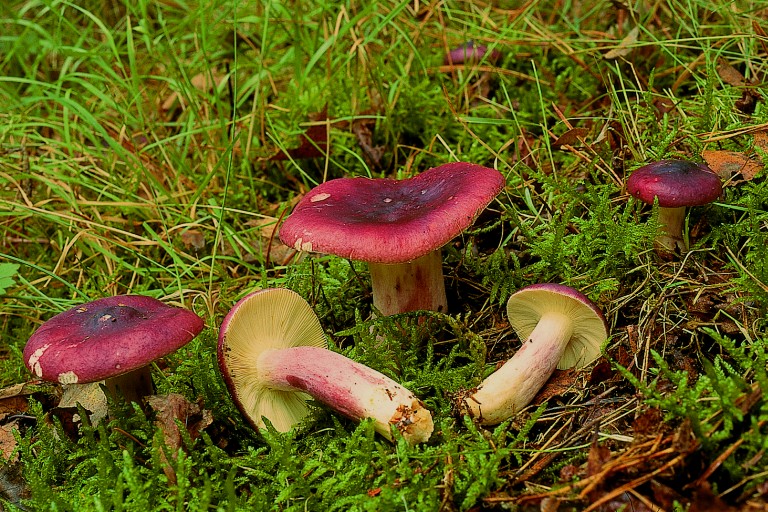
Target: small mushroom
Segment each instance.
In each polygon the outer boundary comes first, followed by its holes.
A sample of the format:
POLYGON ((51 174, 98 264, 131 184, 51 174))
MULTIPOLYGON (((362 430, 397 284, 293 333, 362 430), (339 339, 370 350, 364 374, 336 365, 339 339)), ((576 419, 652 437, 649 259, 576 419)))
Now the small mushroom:
POLYGON ((567 286, 551 283, 530 285, 512 294, 507 305, 507 312, 510 323, 523 344, 511 359, 484 380, 473 393, 460 398, 459 408, 486 425, 498 424, 512 417, 529 404, 556 369, 581 368, 599 358, 601 345, 608 337, 607 325, 603 314, 586 296, 567 286))
POLYGON ((720 178, 706 165, 684 160, 671 159, 654 162, 641 167, 634 171, 627 181, 627 189, 630 194, 640 200, 651 205, 658 199, 659 213, 658 221, 663 226, 654 241, 655 252, 664 259, 671 259, 677 249, 685 253, 688 249, 683 239, 683 229, 686 207, 706 205, 718 198, 722 190, 720 178))
POLYGON ((442 268, 441 247, 471 225, 480 213, 504 187, 505 179, 497 170, 470 163, 457 162, 442 165, 405 180, 356 178, 340 178, 323 183, 306 194, 280 228, 280 241, 298 250, 321 252, 368 263, 371 276, 374 306, 383 316, 418 310, 447 311, 447 303, 442 268))
POLYGON ((36 377, 69 386, 105 381, 107 388, 113 393, 119 391, 127 400, 136 401, 152 393, 150 366, 151 362, 176 350, 192 340, 204 327, 204 321, 192 311, 167 305, 154 298, 137 295, 120 295, 100 299, 75 307, 54 316, 39 327, 28 340, 23 352, 24 363, 36 377))
POLYGON ((488 49, 486 45, 481 44, 477 44, 473 41, 469 41, 449 51, 444 58, 444 64, 448 65, 480 62, 484 58, 488 58, 491 62, 496 60, 502 55, 499 51, 494 49, 488 55, 488 49))
POLYGON ((286 432, 308 415, 309 408, 306 402, 310 397, 353 420, 373 418, 375 430, 388 439, 392 439, 391 425, 395 426, 410 444, 427 441, 434 429, 431 414, 413 393, 383 374, 328 349, 325 335, 318 319, 307 302, 298 294, 288 289, 274 288, 254 292, 239 300, 224 318, 219 335, 218 350, 219 366, 227 386, 237 406, 252 426, 257 429, 265 428, 264 417, 279 431, 286 432))

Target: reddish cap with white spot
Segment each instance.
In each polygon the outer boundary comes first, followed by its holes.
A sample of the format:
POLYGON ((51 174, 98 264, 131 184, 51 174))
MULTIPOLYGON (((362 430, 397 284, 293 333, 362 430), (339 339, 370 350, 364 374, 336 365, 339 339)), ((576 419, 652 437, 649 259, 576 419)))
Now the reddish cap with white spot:
POLYGON ((39 378, 64 384, 95 382, 117 376, 139 368, 178 349, 193 339, 204 327, 204 321, 192 311, 167 305, 154 298, 136 295, 123 295, 99 299, 58 314, 46 322, 31 336, 24 349, 23 354, 25 365, 39 378))
POLYGON ((660 207, 669 208, 674 208, 705 205, 715 200, 720 195, 722 188, 720 178, 708 166, 684 160, 671 159, 654 162, 641 167, 634 171, 627 181, 627 190, 633 196, 649 204, 653 204, 656 197, 660 207))
POLYGON ((480 213, 504 187, 505 179, 497 170, 470 163, 457 162, 442 165, 405 180, 357 178, 340 178, 323 183, 305 195, 280 229, 280 239, 286 244, 300 250, 333 254, 353 260, 388 264, 409 262, 440 248, 472 224, 480 213))

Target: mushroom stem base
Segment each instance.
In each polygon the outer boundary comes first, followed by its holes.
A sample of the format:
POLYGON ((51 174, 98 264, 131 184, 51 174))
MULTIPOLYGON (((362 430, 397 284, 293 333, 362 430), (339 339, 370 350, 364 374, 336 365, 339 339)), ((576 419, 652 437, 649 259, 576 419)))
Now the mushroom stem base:
POLYGON ((441 251, 438 249, 411 262, 396 264, 387 264, 369 263, 373 293, 373 302, 376 309, 385 316, 412 311, 427 310, 442 312, 447 312, 447 301, 442 266, 441 251))
POLYGON ((494 425, 509 419, 530 403, 555 370, 565 350, 572 333, 572 322, 566 315, 559 313, 547 313, 541 317, 537 325, 514 356, 481 383, 474 394, 462 399, 459 407, 485 425, 494 425))
POLYGON ((682 253, 687 252, 688 248, 683 237, 683 230, 685 219, 685 207, 673 208, 660 207, 659 212, 658 221, 661 225, 660 230, 654 241, 654 248, 656 252, 661 258, 668 259, 672 258, 678 250, 682 253))

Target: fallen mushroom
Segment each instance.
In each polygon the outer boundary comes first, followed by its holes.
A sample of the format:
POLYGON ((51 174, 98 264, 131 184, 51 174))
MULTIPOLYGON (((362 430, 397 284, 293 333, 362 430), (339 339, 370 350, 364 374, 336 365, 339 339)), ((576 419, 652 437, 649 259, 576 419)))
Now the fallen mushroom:
POLYGON ((706 205, 718 198, 722 190, 720 178, 708 166, 684 160, 671 159, 654 162, 641 167, 634 171, 627 181, 627 189, 630 194, 644 202, 652 205, 657 199, 659 208, 658 220, 662 227, 654 241, 655 252, 662 258, 671 259, 677 249, 685 253, 688 249, 683 238, 683 229, 686 207, 706 205))
POLYGON ((594 361, 600 354, 600 346, 608 337, 606 320, 599 310, 586 296, 567 286, 550 283, 527 286, 510 297, 507 307, 509 321, 523 344, 514 356, 482 382, 475 391, 459 398, 459 408, 486 425, 498 424, 510 418, 527 406, 556 369, 580 368, 594 361))
POLYGON ((441 247, 471 225, 480 213, 504 187, 505 179, 497 170, 470 163, 455 162, 430 169, 413 178, 403 180, 356 178, 340 178, 323 183, 306 194, 280 228, 279 236, 282 242, 300 251, 312 251, 337 255, 348 259, 368 262, 371 276, 374 306, 383 316, 418 310, 447 311, 447 302, 442 268, 441 247))
POLYGON ((430 413, 413 393, 383 374, 326 348, 327 341, 319 321, 309 305, 300 295, 288 289, 274 288, 254 292, 239 300, 225 317, 220 330, 218 346, 218 363, 226 384, 237 406, 252 426, 257 429, 265 428, 265 417, 277 431, 286 432, 308 415, 309 408, 306 402, 310 397, 353 420, 373 418, 375 430, 388 439, 393 439, 391 428, 393 424, 408 442, 414 444, 428 440, 433 430, 433 421, 430 413))
POLYGON ((120 295, 100 299, 75 307, 56 315, 41 325, 29 339, 23 351, 24 364, 36 377, 69 386, 105 381, 108 390, 122 394, 126 400, 136 401, 153 393, 149 363, 178 349, 193 339, 204 327, 203 320, 192 311, 167 305, 154 298, 137 295, 120 295))

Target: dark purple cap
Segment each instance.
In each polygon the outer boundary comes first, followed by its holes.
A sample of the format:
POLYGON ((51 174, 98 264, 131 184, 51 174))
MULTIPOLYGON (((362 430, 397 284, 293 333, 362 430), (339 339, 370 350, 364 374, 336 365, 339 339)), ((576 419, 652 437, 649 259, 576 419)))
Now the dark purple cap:
POLYGON ((402 263, 409 262, 440 248, 472 224, 480 213, 504 187, 505 179, 497 170, 470 163, 457 162, 445 164, 428 170, 413 178, 403 180, 358 178, 340 178, 323 183, 307 193, 281 227, 280 238, 282 242, 299 250, 334 254, 349 259, 377 263, 402 263))
POLYGON ((654 162, 641 167, 634 171, 627 181, 627 190, 633 196, 649 204, 653 204, 656 197, 660 207, 671 208, 705 205, 715 200, 720 195, 722 188, 720 178, 708 166, 684 160, 677 160, 673 159, 654 162))
POLYGON ((192 340, 204 327, 204 321, 191 310, 169 306, 154 298, 136 295, 121 295, 96 300, 56 315, 39 327, 26 344, 23 355, 26 366, 39 378, 64 384, 85 383, 100 381, 132 371, 176 350, 192 340))

